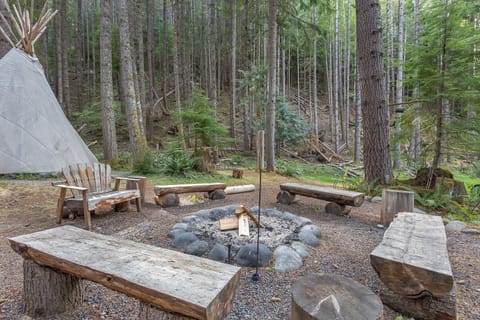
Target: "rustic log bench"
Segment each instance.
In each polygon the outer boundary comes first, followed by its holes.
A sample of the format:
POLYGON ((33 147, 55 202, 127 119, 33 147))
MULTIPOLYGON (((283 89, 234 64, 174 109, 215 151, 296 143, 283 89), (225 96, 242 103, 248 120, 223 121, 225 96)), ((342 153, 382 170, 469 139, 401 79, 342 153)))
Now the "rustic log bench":
POLYGON ((57 222, 60 224, 64 214, 64 206, 73 210, 82 210, 85 222, 90 231, 92 227, 91 220, 91 213, 98 209, 106 208, 123 203, 127 203, 131 200, 135 200, 138 213, 141 211, 141 193, 138 184, 139 179, 124 177, 111 177, 111 169, 109 165, 98 163, 92 165, 86 164, 71 165, 62 169, 66 181, 58 183, 54 183, 53 185, 60 188, 60 194, 57 205, 57 222), (126 181, 134 184, 134 189, 120 190, 120 181, 126 181), (66 198, 67 189, 72 191, 73 198, 66 198), (114 183, 114 189, 110 188, 113 181, 114 183))
POLYGON ((346 206, 360 207, 363 203, 365 194, 357 192, 342 190, 310 185, 294 183, 284 183, 279 186, 281 190, 277 195, 277 202, 284 204, 291 204, 294 200, 296 195, 299 195, 329 201, 325 208, 326 212, 337 214, 348 214, 351 209, 346 206))
POLYGON ((240 268, 219 262, 145 244, 95 233, 71 226, 64 226, 8 239, 12 248, 24 258, 24 312, 32 317, 52 315, 72 311, 83 301, 83 279, 95 282, 126 295, 139 299, 141 303, 138 319, 224 319, 227 313, 231 310, 232 302, 240 277, 240 268))
POLYGON ((155 202, 159 205, 166 207, 179 206, 179 199, 178 194, 188 193, 203 192, 207 193, 210 200, 225 199, 225 193, 226 183, 200 183, 198 184, 189 184, 167 185, 156 185, 154 188, 155 198, 155 202))
POLYGON ((386 289, 381 289, 381 297, 384 303, 396 310, 419 319, 456 319, 455 312, 455 293, 453 276, 448 255, 445 229, 441 217, 431 215, 409 212, 400 212, 385 232, 382 242, 370 253, 370 261, 386 289))

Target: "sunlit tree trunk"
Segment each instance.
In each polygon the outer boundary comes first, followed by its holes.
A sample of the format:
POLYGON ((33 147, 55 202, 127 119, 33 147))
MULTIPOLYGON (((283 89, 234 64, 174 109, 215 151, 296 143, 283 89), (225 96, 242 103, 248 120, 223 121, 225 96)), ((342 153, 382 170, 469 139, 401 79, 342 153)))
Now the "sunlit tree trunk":
POLYGON ((276 85, 276 45, 277 35, 276 12, 276 0, 269 0, 269 17, 268 40, 268 46, 267 50, 268 56, 267 60, 268 62, 268 97, 266 115, 266 141, 265 145, 266 151, 266 167, 267 171, 274 171, 275 167, 275 131, 276 85))
POLYGON ((354 161, 358 163, 362 161, 361 152, 362 154, 361 144, 362 122, 362 115, 361 94, 359 82, 358 63, 355 69, 355 111, 356 109, 355 116, 355 131, 354 154, 354 161))
POLYGON ((344 88, 345 118, 345 141, 347 148, 350 144, 349 142, 350 138, 350 134, 349 130, 350 126, 350 70, 350 30, 351 24, 350 26, 351 4, 349 0, 347 2, 347 8, 346 19, 347 19, 345 35, 345 72, 344 77, 345 81, 344 88))
POLYGON ((117 156, 117 143, 115 123, 115 113, 113 103, 113 90, 112 67, 111 31, 112 24, 111 20, 112 10, 112 0, 103 0, 100 2, 101 14, 100 47, 100 79, 101 83, 100 87, 102 106, 102 125, 103 143, 104 159, 107 161, 111 160, 117 156))
POLYGON ((149 101, 145 103, 146 115, 146 127, 147 139, 150 140, 153 138, 153 118, 154 112, 153 108, 154 100, 155 76, 154 46, 154 5, 153 0, 147 0, 146 5, 147 31, 147 58, 148 88, 146 98, 149 101))
MULTIPOLYGON (((397 58, 398 60, 396 85, 395 104, 396 108, 402 107, 403 99, 403 78, 404 48, 404 4, 403 0, 398 0, 398 40, 397 38, 398 46, 397 58)), ((395 145, 395 149, 394 166, 395 169, 400 169, 401 165, 400 143, 397 141, 395 145)), ((398 136, 401 130, 400 122, 401 114, 399 113, 395 113, 395 130, 398 136)))
POLYGON ((124 82, 126 104, 125 102, 126 112, 130 142, 130 149, 132 153, 133 162, 135 167, 142 161, 147 150, 146 139, 143 124, 142 110, 135 91, 133 68, 134 63, 131 52, 130 33, 128 9, 127 0, 117 0, 119 9, 120 60, 121 61, 120 66, 123 70, 122 72, 123 76, 121 80, 124 82))
POLYGON ((82 2, 83 1, 77 1, 76 10, 76 24, 75 28, 76 50, 75 54, 76 56, 76 64, 75 62, 76 70, 76 86, 77 106, 80 111, 84 108, 83 95, 84 86, 83 85, 84 79, 83 75, 84 69, 83 44, 83 39, 84 35, 83 30, 82 2))
POLYGON ((70 26, 68 22, 67 9, 67 0, 61 0, 60 6, 59 8, 61 32, 61 46, 62 50, 61 54, 62 74, 63 96, 63 100, 65 108, 67 111, 67 115, 71 115, 72 111, 71 102, 70 86, 69 75, 69 52, 70 26))
MULTIPOLYGON (((236 127, 235 123, 236 117, 236 77, 237 79, 236 72, 236 39, 237 35, 236 26, 236 0, 230 0, 231 14, 231 80, 231 97, 230 120, 230 137, 235 139, 236 135, 236 127)), ((234 140, 234 145, 236 144, 234 140)))
MULTIPOLYGON (((178 21, 180 14, 180 0, 173 0, 173 11, 172 15, 173 31, 173 67, 175 87, 175 93, 176 109, 179 114, 182 110, 182 98, 180 81, 179 50, 179 46, 178 21)), ((184 136, 184 132, 183 125, 181 122, 178 128, 182 143, 182 147, 185 151, 186 147, 184 136)))
POLYGON ((340 109, 340 103, 339 99, 340 89, 340 44, 339 9, 339 0, 335 0, 335 47, 334 54, 335 52, 334 67, 334 86, 333 90, 334 100, 334 148, 337 152, 339 148, 340 132, 340 109))

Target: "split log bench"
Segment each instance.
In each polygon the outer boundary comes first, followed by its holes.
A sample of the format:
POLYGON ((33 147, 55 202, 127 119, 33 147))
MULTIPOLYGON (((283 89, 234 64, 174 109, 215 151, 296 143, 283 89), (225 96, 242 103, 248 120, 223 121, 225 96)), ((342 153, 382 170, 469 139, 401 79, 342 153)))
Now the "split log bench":
POLYGON ((111 166, 100 163, 96 163, 92 165, 86 164, 71 165, 62 169, 66 181, 58 183, 54 183, 53 185, 60 188, 60 194, 57 205, 57 222, 60 224, 64 214, 64 206, 73 210, 82 210, 86 225, 90 231, 92 227, 91 218, 91 213, 98 209, 111 207, 123 203, 127 203, 131 200, 135 200, 136 204, 137 212, 141 212, 141 194, 138 183, 140 179, 125 177, 111 177, 111 166), (134 184, 129 186, 127 190, 120 190, 120 181, 126 181, 134 184), (73 197, 66 198, 67 189, 72 192, 73 197), (114 188, 110 187, 114 181, 114 188))
POLYGON ((296 195, 299 195, 329 201, 325 208, 326 212, 337 214, 348 214, 351 209, 346 206, 360 207, 364 201, 364 193, 342 190, 310 185, 294 183, 284 183, 279 186, 281 190, 277 195, 277 202, 284 204, 291 204, 294 200, 296 195))
POLYGON ((410 212, 400 212, 385 232, 382 242, 370 253, 370 261, 383 284, 380 295, 384 303, 388 305, 393 309, 418 319, 456 319, 455 289, 453 276, 448 255, 445 229, 441 217, 410 212))
POLYGON ((240 268, 230 265, 154 246, 95 233, 71 226, 63 226, 30 234, 9 238, 10 246, 24 258, 24 313, 32 317, 47 316, 71 311, 79 306, 83 300, 84 279, 98 283, 106 287, 140 300, 140 307, 138 319, 223 319, 231 309, 233 299, 240 277, 240 268))
POLYGON ((225 188, 227 187, 225 183, 200 183, 198 184, 189 184, 167 185, 157 185, 154 187, 155 199, 154 197, 155 203, 164 207, 169 207, 178 206, 180 202, 178 194, 188 193, 203 192, 208 193, 208 198, 212 200, 225 199, 225 188))

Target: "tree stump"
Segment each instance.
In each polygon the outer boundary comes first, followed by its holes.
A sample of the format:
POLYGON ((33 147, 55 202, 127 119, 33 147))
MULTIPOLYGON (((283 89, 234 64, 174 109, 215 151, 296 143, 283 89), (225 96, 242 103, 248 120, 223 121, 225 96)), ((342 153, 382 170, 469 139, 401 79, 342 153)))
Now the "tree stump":
POLYGON ((287 191, 283 190, 278 193, 276 198, 278 203, 285 204, 290 204, 294 201, 295 197, 295 194, 293 194, 287 191))
POLYGON ((309 320, 320 319, 324 320, 351 319, 367 319, 372 320, 383 319, 383 307, 382 302, 379 297, 363 285, 351 279, 336 275, 320 274, 308 274, 296 280, 292 287, 292 307, 291 320, 309 320))
POLYGON ((351 209, 352 208, 345 205, 341 205, 333 202, 329 202, 325 207, 325 211, 328 213, 339 215, 347 215, 350 213, 351 209))
POLYGON ((48 267, 44 267, 30 260, 25 259, 23 263, 24 273, 23 304, 23 312, 29 316, 34 318, 39 317, 48 317, 46 316, 72 311, 80 306, 83 301, 83 283, 80 278, 64 273, 58 272, 48 267))
POLYGON ((222 189, 218 189, 213 191, 212 191, 208 193, 208 195, 209 199, 214 200, 216 200, 225 199, 226 195, 225 191, 222 189))
POLYGON ((140 308, 138 318, 140 320, 188 320, 195 319, 190 317, 184 316, 179 314, 171 313, 161 310, 150 304, 140 301, 140 308))
POLYGON ((382 206, 381 210, 380 223, 386 226, 390 225, 390 224, 399 212, 413 212, 414 206, 414 193, 410 191, 394 190, 384 189, 382 193, 382 206))
POLYGON ((233 178, 240 179, 242 179, 244 174, 244 171, 241 169, 234 168, 232 174, 233 178))
POLYGON ((172 193, 168 193, 160 196, 155 196, 154 199, 156 204, 159 205, 163 207, 172 207, 179 206, 180 202, 179 197, 177 194, 172 193))

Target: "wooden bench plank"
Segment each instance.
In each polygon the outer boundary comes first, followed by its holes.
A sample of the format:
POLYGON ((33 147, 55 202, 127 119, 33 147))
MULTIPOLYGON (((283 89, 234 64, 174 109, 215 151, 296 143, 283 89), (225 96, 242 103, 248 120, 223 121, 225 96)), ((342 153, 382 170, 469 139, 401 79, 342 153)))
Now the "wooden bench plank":
POLYGON ((381 280, 390 290, 401 295, 414 297, 428 292, 437 297, 446 295, 451 291, 453 284, 453 276, 448 256, 445 230, 441 217, 430 215, 408 212, 400 212, 386 231, 383 240, 370 254, 371 263, 381 280))
POLYGON ((182 193, 205 192, 209 192, 221 189, 223 190, 227 187, 225 183, 201 183, 197 184, 189 184, 167 185, 157 185, 154 187, 154 191, 157 196, 161 196, 165 194, 172 193, 178 194, 182 193))
POLYGON ((144 302, 153 304, 168 312, 181 314, 198 319, 224 319, 231 308, 234 294, 240 278, 240 268, 238 267, 166 249, 95 233, 70 226, 64 226, 8 239, 12 248, 26 259, 31 259, 42 265, 85 279, 99 283, 109 288, 139 299, 144 302))
POLYGON ((284 183, 279 186, 281 190, 290 192, 291 194, 298 195, 315 198, 328 201, 334 202, 338 204, 351 206, 358 207, 362 205, 364 200, 364 194, 362 193, 344 190, 335 189, 311 185, 300 184, 296 183, 284 183))
MULTIPOLYGON (((87 199, 88 205, 88 210, 91 211, 98 209, 111 207, 116 204, 127 202, 131 200, 134 200, 140 197, 140 191, 137 189, 132 189, 130 190, 123 190, 94 194, 89 194, 87 199)), ((72 209, 78 209, 82 208, 83 204, 83 198, 81 197, 66 199, 65 202, 68 207, 72 209)))

